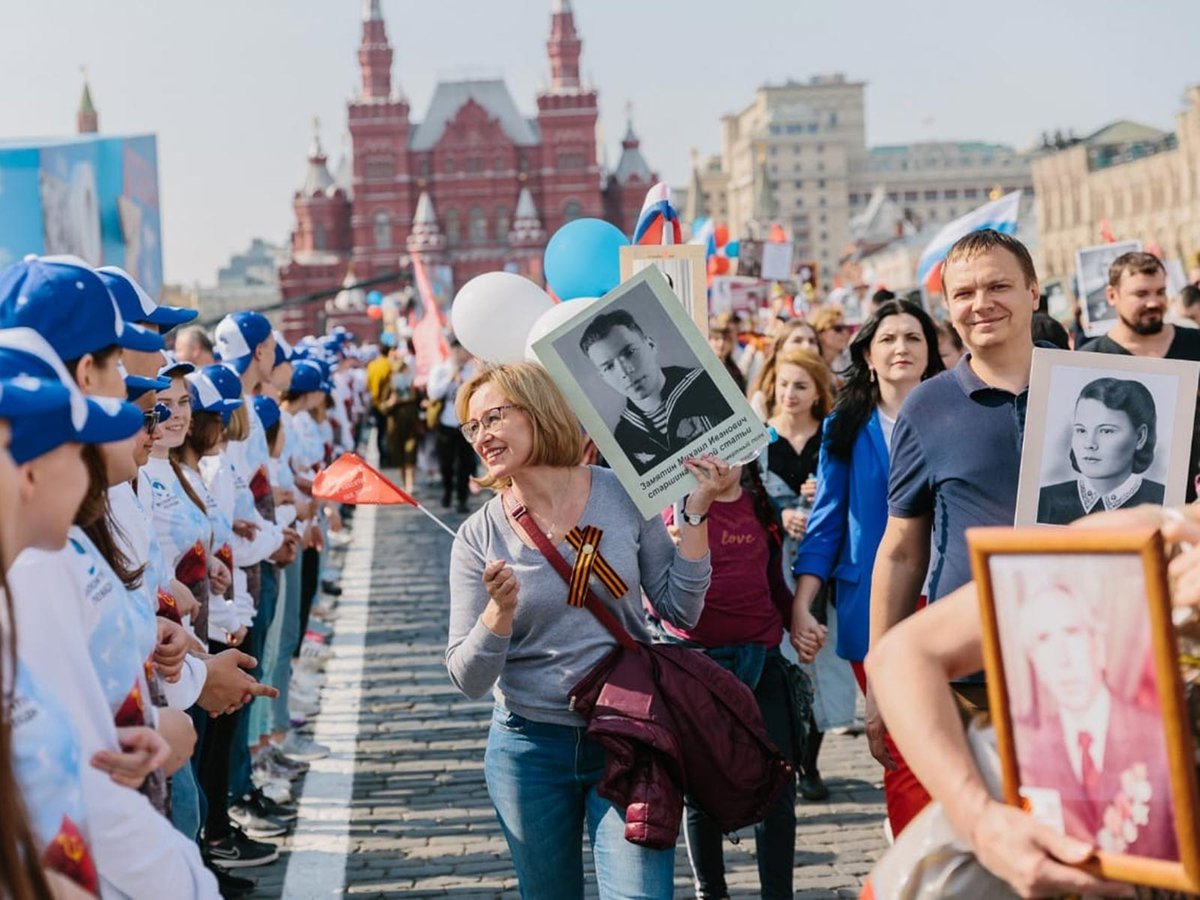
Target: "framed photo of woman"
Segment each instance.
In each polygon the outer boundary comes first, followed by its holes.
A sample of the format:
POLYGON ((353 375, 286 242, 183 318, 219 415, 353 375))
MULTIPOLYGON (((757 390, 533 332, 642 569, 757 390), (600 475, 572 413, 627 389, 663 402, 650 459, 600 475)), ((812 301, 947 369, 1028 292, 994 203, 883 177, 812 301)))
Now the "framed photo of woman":
POLYGON ((1102 877, 1189 892, 1200 890, 1200 861, 1194 740, 1183 690, 1172 620, 1164 545, 1157 529, 1046 529, 1030 527, 969 529, 967 536, 980 603, 991 720, 995 728, 1005 802, 1022 808, 1055 831, 1097 847, 1096 856, 1083 866, 1102 877))
POLYGON ((1148 503, 1178 505, 1185 501, 1200 362, 1084 353, 1035 348, 1029 389, 1015 525, 1065 525, 1087 514, 1148 503))

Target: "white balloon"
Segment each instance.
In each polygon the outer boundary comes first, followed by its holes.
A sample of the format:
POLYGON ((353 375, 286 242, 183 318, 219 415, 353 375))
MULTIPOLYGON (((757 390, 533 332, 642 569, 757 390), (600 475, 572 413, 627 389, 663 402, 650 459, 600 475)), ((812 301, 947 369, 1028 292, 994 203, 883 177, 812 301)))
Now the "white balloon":
POLYGON ((525 359, 531 362, 542 362, 533 350, 533 343, 570 319, 575 315, 585 310, 597 301, 599 297, 582 297, 557 304, 542 314, 534 324, 526 340, 525 359))
POLYGON ((524 360, 526 339, 531 329, 540 316, 555 305, 549 295, 530 280, 516 274, 504 272, 492 272, 477 276, 466 283, 455 296, 451 309, 451 323, 455 336, 470 353, 482 360, 494 363, 517 362, 524 360))

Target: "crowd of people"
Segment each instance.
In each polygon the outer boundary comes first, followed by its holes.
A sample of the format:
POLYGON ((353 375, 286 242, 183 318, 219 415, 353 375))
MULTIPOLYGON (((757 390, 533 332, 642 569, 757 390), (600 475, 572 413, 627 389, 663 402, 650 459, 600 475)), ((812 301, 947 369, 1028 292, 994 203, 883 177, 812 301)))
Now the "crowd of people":
POLYGON ((344 330, 289 346, 256 311, 227 315, 211 333, 192 323, 196 311, 158 305, 124 270, 91 267, 76 258, 31 256, 0 271, 0 557, 4 603, 0 605, 0 682, 5 700, 0 733, 0 895, 22 899, 57 897, 237 897, 255 885, 237 871, 272 862, 298 814, 291 783, 328 750, 305 735, 306 721, 316 713, 339 589, 328 551, 349 541, 340 510, 312 497, 313 479, 339 452, 355 448, 368 406, 364 353, 344 330))
MULTIPOLYGON (((643 522, 603 465, 582 465, 583 436, 555 384, 533 363, 484 368, 466 380, 456 397, 457 416, 496 496, 466 522, 455 544, 451 566, 451 617, 447 663, 453 682, 471 698, 492 692, 496 701, 485 760, 488 787, 526 897, 582 896, 581 828, 588 828, 601 896, 672 896, 672 849, 651 849, 621 840, 623 813, 605 783, 603 753, 573 705, 572 688, 613 649, 613 637, 597 619, 567 602, 569 585, 527 520, 568 559, 585 552, 574 529, 595 525, 605 542, 585 549, 602 555, 619 578, 607 590, 612 610, 637 640, 686 643, 735 673, 753 692, 767 731, 799 779, 765 814, 755 830, 761 896, 792 897, 797 793, 813 801, 829 797, 818 766, 824 733, 856 729, 855 704, 864 698, 869 749, 884 768, 888 839, 895 839, 934 798, 955 804, 956 821, 984 864, 1022 892, 1047 884, 1105 892, 1128 890, 1056 863, 1076 863, 1084 851, 1056 843, 1028 816, 1005 839, 1014 856, 983 846, 1020 814, 990 812, 986 831, 966 818, 981 808, 960 722, 987 709, 976 611, 957 596, 971 588, 966 528, 1013 523, 1033 346, 1191 358, 1192 338, 1166 320, 1165 271, 1157 257, 1137 252, 1114 261, 1108 292, 1120 322, 1104 340, 1091 341, 1049 319, 1030 254, 1015 237, 983 229, 956 242, 944 262, 945 316, 935 320, 922 306, 880 290, 853 325, 835 304, 775 317, 764 335, 729 314, 710 321, 710 347, 772 433, 772 443, 755 461, 739 465, 704 455, 685 461, 700 487, 658 519, 643 522), (956 704, 913 694, 905 660, 921 646, 924 687, 941 677, 956 704), (804 690, 789 689, 790 659, 802 664, 804 690), (958 626, 958 633, 933 637, 934 621, 958 626), (948 770, 974 788, 958 798, 948 770), (932 734, 947 746, 929 750, 932 734)), ((685 795, 681 823, 698 897, 726 897, 720 829, 685 795)), ((1115 495, 1086 511, 1113 509, 1124 502, 1115 495)), ((660 410, 645 407, 642 417, 653 423, 660 410)))

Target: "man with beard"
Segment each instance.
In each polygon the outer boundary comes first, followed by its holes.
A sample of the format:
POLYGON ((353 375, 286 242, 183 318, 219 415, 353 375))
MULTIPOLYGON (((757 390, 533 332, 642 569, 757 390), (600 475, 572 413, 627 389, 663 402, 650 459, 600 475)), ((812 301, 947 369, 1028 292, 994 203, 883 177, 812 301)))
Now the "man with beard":
MULTIPOLYGON (((1080 349, 1085 351, 1181 360, 1200 361, 1200 330, 1178 327, 1164 321, 1168 309, 1167 278, 1164 265, 1158 257, 1146 252, 1130 252, 1117 257, 1110 266, 1106 297, 1119 314, 1116 323, 1108 333, 1085 344, 1080 349)), ((1187 502, 1195 501, 1197 474, 1200 469, 1200 433, 1194 428, 1187 491, 1187 502)))

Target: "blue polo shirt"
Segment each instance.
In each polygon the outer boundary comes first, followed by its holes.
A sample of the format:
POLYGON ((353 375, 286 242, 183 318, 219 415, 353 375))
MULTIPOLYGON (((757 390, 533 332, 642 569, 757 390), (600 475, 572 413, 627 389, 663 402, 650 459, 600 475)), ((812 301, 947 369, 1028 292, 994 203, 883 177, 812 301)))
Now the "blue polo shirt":
POLYGON ((964 530, 976 526, 1011 526, 1014 521, 1028 390, 1015 394, 986 384, 971 370, 967 353, 954 368, 918 385, 905 401, 899 413, 892 438, 888 503, 890 516, 904 519, 930 514, 932 522, 931 558, 927 584, 929 600, 934 602, 972 579, 964 530))

